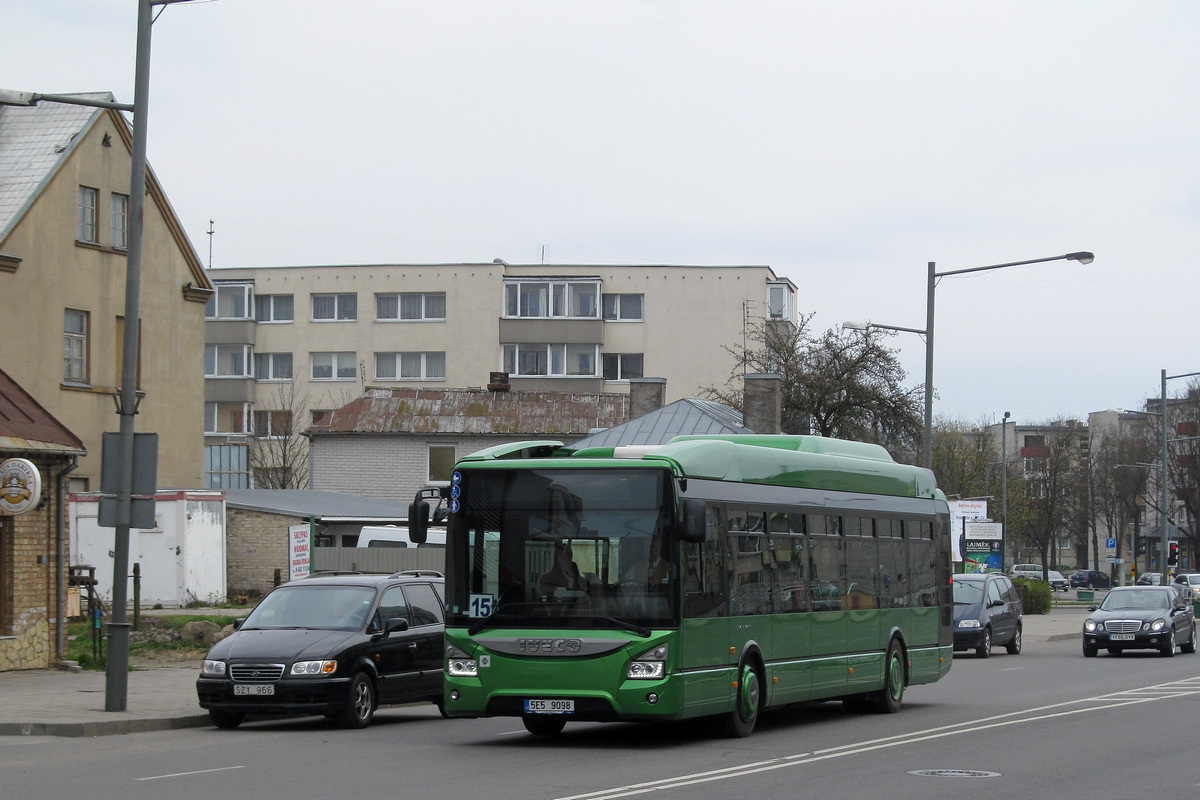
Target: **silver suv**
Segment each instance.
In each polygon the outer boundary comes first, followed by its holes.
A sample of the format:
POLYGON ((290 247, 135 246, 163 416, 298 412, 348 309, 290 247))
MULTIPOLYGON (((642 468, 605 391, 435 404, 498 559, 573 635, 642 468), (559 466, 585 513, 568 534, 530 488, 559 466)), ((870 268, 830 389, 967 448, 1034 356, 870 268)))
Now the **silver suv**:
POLYGON ((1173 580, 1174 584, 1177 585, 1184 597, 1189 600, 1195 600, 1200 599, 1200 573, 1180 573, 1175 576, 1173 580))

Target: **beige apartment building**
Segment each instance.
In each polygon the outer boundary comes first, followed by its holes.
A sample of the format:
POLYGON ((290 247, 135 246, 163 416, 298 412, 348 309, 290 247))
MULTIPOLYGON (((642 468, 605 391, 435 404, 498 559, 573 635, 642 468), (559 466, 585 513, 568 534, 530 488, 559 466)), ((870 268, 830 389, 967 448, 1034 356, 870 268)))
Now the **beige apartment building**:
POLYGON ((273 438, 323 422, 329 413, 363 394, 367 388, 485 389, 499 379, 515 392, 628 393, 630 379, 652 376, 665 379, 668 402, 696 395, 705 386, 724 384, 737 367, 728 348, 744 344, 747 330, 764 321, 796 321, 796 287, 766 266, 716 266, 509 264, 499 259, 491 263, 274 267, 208 270, 217 292, 208 304, 205 371, 205 431, 209 454, 208 487, 246 487, 262 483, 251 477, 246 443, 273 438))

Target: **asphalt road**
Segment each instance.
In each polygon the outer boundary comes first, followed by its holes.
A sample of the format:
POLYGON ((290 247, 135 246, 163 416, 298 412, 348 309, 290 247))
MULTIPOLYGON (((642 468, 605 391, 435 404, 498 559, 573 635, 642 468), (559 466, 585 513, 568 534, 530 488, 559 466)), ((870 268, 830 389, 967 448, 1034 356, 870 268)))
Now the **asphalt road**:
POLYGON ((1200 770, 1191 751, 1200 733, 1200 655, 1129 654, 1083 659, 1078 638, 1027 643, 1022 655, 958 656, 947 680, 932 686, 910 688, 899 715, 851 715, 838 703, 814 704, 765 716, 750 739, 714 739, 705 725, 571 724, 557 740, 534 739, 516 719, 442 720, 432 705, 380 710, 372 729, 348 732, 321 718, 250 722, 233 732, 207 728, 84 739, 45 737, 0 739, 0 775, 4 776, 2 796, 25 799, 86 797, 90 800, 235 797, 361 797, 602 800, 620 797, 689 798, 922 798, 949 793, 1008 798, 1087 797, 1195 796, 1200 770))

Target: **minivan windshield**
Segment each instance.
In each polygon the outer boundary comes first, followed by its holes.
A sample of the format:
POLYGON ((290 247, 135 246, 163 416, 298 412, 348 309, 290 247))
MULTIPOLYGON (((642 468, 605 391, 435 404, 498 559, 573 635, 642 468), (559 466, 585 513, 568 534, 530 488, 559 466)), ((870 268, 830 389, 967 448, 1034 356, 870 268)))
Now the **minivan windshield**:
POLYGON ((953 584, 953 597, 955 605, 976 605, 983 602, 985 581, 975 580, 964 580, 954 579, 953 584))
POLYGON ((376 591, 371 587, 348 585, 294 586, 281 587, 268 594, 250 614, 240 629, 313 629, 358 630, 365 622, 376 591))

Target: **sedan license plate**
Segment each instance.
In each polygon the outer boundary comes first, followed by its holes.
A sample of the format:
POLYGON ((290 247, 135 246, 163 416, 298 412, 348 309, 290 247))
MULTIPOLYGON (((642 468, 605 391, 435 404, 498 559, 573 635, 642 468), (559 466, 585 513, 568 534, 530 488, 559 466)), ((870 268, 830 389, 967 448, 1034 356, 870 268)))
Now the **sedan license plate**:
POLYGON ((1133 633, 1126 633, 1124 634, 1111 634, 1109 638, 1113 641, 1133 641, 1135 637, 1133 633))
POLYGON ((274 685, 270 684, 238 684, 234 686, 234 695, 239 696, 247 695, 254 696, 269 696, 274 695, 274 685))
POLYGON ((524 705, 524 709, 526 713, 537 714, 569 714, 574 712, 574 701, 571 699, 526 699, 524 705))

